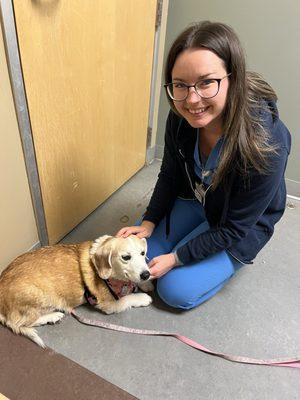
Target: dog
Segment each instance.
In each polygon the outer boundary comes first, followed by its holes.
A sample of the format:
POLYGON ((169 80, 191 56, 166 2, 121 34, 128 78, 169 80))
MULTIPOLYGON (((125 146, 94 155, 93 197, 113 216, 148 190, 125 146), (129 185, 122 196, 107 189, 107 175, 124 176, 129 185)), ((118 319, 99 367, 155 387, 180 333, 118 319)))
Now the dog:
POLYGON ((149 269, 146 262, 147 243, 145 239, 140 239, 134 235, 124 238, 118 238, 106 235, 94 240, 76 244, 61 244, 43 247, 37 250, 26 253, 16 258, 0 275, 0 322, 10 328, 14 333, 26 336, 40 346, 45 347, 43 340, 39 337, 34 327, 60 321, 66 313, 70 313, 72 309, 89 301, 96 308, 107 314, 118 313, 134 307, 148 306, 152 302, 152 298, 146 293, 131 293, 119 298, 113 291, 107 280, 112 279, 123 282, 129 286, 133 283, 146 292, 153 290, 149 269))

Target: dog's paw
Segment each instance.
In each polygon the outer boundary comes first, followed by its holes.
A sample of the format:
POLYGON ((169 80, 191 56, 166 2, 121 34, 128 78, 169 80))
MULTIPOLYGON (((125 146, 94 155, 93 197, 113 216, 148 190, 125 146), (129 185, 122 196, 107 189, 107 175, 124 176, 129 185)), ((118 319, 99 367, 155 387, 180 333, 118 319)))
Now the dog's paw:
POLYGON ((60 322, 65 315, 63 312, 60 312, 56 311, 58 312, 53 312, 53 313, 49 315, 49 319, 48 324, 54 324, 60 322))
POLYGON ((40 326, 48 324, 54 324, 61 320, 65 315, 64 313, 60 312, 51 312, 53 313, 43 315, 38 318, 32 325, 33 326, 40 326))
POLYGON ((144 282, 138 285, 138 286, 142 291, 146 292, 150 292, 154 290, 154 286, 152 282, 148 280, 147 282, 144 282))
POLYGON ((106 314, 108 315, 122 311, 122 310, 119 311, 114 303, 109 303, 111 304, 107 304, 100 306, 96 306, 96 308, 100 310, 106 314))
POLYGON ((149 305, 152 303, 152 299, 148 294, 144 293, 138 293, 134 294, 131 300, 131 307, 144 307, 149 305))
POLYGON ((118 313, 122 312, 134 307, 142 307, 147 306, 152 303, 152 299, 148 294, 144 293, 135 293, 137 294, 132 294, 125 296, 120 299, 116 301, 95 306, 103 312, 107 314, 118 313))

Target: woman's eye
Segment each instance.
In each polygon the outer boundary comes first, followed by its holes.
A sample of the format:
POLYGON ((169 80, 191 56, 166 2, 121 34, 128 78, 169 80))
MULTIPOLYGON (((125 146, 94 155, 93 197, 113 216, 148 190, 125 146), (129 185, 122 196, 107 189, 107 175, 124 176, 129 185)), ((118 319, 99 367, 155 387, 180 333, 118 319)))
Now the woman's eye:
POLYGON ((214 81, 210 79, 206 79, 208 80, 204 80, 200 82, 199 82, 197 86, 200 85, 198 86, 203 87, 211 85, 214 81))
POLYGON ((124 261, 128 261, 132 258, 131 257, 130 255, 125 255, 123 256, 124 255, 121 256, 124 261))
POLYGON ((181 83, 175 83, 173 84, 175 88, 180 89, 182 89, 186 87, 187 86, 181 83))
POLYGON ((143 250, 141 253, 142 256, 145 256, 145 252, 143 250))

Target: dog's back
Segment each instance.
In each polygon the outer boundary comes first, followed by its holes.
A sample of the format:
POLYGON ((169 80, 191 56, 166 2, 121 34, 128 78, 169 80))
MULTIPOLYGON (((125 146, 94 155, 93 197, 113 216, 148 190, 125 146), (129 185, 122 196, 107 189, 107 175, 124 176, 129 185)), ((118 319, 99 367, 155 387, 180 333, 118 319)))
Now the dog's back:
POLYGON ((4 270, 0 276, 0 322, 9 327, 16 333, 20 333, 29 337, 43 347, 41 340, 37 335, 32 327, 42 315, 52 313, 54 310, 69 311, 74 307, 84 302, 83 295, 84 291, 80 267, 80 253, 89 247, 89 241, 78 245, 63 245, 47 246, 40 249, 22 255, 17 258, 4 270))

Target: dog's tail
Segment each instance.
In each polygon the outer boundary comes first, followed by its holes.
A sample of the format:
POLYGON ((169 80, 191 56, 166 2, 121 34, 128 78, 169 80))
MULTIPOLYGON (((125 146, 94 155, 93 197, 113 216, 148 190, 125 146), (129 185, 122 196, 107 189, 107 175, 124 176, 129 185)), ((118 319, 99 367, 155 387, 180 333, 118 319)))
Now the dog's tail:
POLYGON ((35 329, 31 327, 17 326, 13 324, 11 324, 5 319, 3 315, 0 314, 0 323, 1 323, 11 329, 14 333, 19 334, 20 334, 27 337, 37 344, 41 347, 44 348, 46 347, 43 341, 38 335, 35 329))
POLYGON ((22 334, 30 339, 41 347, 44 348, 46 348, 46 346, 43 341, 38 335, 35 329, 30 327, 20 327, 19 329, 18 327, 18 332, 13 329, 12 330, 16 333, 22 334))

